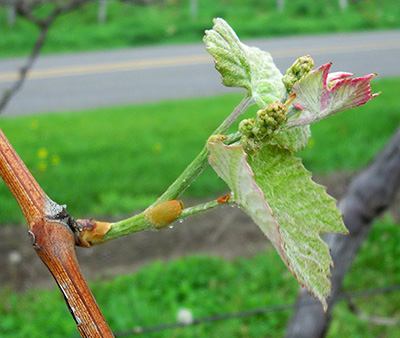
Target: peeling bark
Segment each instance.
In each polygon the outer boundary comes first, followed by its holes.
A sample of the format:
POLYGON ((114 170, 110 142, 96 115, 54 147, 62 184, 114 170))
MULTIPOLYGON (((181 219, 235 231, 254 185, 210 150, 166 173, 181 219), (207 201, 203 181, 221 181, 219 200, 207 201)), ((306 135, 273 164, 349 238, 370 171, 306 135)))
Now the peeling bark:
POLYGON ((105 234, 109 231, 111 227, 111 223, 105 222, 101 222, 93 220, 81 219, 76 220, 76 227, 77 231, 76 236, 78 246, 86 247, 90 247, 94 245, 100 244, 104 242, 103 238, 105 234))

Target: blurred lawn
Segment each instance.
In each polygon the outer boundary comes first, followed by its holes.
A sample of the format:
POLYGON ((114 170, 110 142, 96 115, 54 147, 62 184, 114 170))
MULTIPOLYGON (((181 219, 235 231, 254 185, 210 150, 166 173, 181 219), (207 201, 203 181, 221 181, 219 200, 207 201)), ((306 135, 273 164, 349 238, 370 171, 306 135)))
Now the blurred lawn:
MULTIPOLYGON (((1 127, 15 148, 49 196, 59 203, 68 205, 69 212, 76 217, 126 214, 149 205, 167 188, 201 150, 208 137, 242 98, 239 93, 217 97, 164 102, 153 104, 98 109, 76 113, 62 113, 13 118, 0 118, 1 127)), ((316 173, 325 173, 337 170, 353 170, 365 166, 384 145, 400 123, 400 108, 398 104, 398 93, 400 89, 400 78, 373 80, 373 90, 383 92, 380 96, 363 106, 327 119, 312 126, 313 135, 308 147, 298 156, 303 157, 305 166, 316 173)), ((185 196, 198 198, 212 196, 224 192, 226 186, 209 167, 192 185, 185 196)), ((23 221, 22 214, 4 183, 0 181, 0 224, 23 221)))
MULTIPOLYGON (((294 303, 298 288, 298 284, 286 268, 275 250, 259 254, 251 258, 241 258, 229 261, 214 257, 194 256, 178 259, 166 264, 155 262, 140 270, 136 274, 120 276, 110 281, 91 283, 92 290, 110 325, 114 332, 131 330, 137 327, 154 326, 178 321, 176 315, 180 308, 187 308, 191 310, 195 318, 294 303)), ((42 337, 65 338, 78 336, 75 325, 58 289, 47 291, 33 290, 20 295, 3 288, 0 292, 0 335, 5 338, 23 337, 36 338, 42 337)), ((375 224, 369 237, 345 280, 344 287, 345 292, 352 292, 388 286, 400 283, 400 262, 397 258, 400 254, 400 227, 386 219, 375 224)), ((143 337, 282 337, 292 310, 286 310, 248 317, 216 321, 195 326, 151 333, 146 333, 143 337)), ((353 313, 346 302, 342 300, 335 309, 331 329, 326 337, 330 338, 356 337, 371 338, 379 337, 392 338, 398 337, 398 326, 374 325, 353 313)), ((356 306, 364 316, 370 316, 399 319, 400 291, 353 299, 352 304, 356 306)))
MULTIPOLYGON (((392 0, 374 0, 348 1, 350 7, 345 11, 340 11, 338 0, 287 0, 285 10, 281 12, 276 9, 276 0, 206 0, 198 1, 198 15, 196 19, 191 18, 190 1, 170 0, 161 4, 143 7, 113 1, 109 1, 107 9, 107 21, 103 24, 97 24, 98 2, 84 6, 79 10, 59 18, 49 32, 43 51, 45 53, 81 51, 137 46, 147 44, 200 42, 205 30, 212 28, 212 18, 221 16, 229 22, 241 38, 260 37, 295 34, 304 34, 381 29, 392 29, 400 27, 400 2, 392 0)), ((0 57, 19 56, 26 55, 30 52, 38 33, 37 27, 19 18, 14 27, 7 26, 7 8, 0 7, 0 57)), ((49 12, 51 5, 46 5, 35 13, 40 17, 49 12)))

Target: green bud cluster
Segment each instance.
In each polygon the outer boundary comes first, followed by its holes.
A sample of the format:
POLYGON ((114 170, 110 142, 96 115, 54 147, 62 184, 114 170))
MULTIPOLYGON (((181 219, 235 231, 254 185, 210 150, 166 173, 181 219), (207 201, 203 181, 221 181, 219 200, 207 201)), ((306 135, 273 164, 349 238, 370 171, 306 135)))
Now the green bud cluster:
POLYGON ((295 83, 299 81, 303 76, 307 74, 313 69, 315 65, 313 59, 308 55, 309 56, 304 56, 297 59, 287 71, 285 76, 282 79, 283 82, 286 88, 288 93, 290 93, 295 83))
POLYGON ((251 137, 253 134, 253 128, 255 127, 255 123, 256 119, 253 117, 254 118, 246 119, 242 120, 239 125, 238 129, 241 134, 245 136, 251 137))
POLYGON ((276 101, 269 105, 266 109, 259 110, 255 118, 246 119, 240 122, 238 130, 242 135, 241 143, 248 149, 254 149, 261 141, 270 140, 277 134, 282 124, 287 121, 286 114, 287 108, 283 103, 276 101))

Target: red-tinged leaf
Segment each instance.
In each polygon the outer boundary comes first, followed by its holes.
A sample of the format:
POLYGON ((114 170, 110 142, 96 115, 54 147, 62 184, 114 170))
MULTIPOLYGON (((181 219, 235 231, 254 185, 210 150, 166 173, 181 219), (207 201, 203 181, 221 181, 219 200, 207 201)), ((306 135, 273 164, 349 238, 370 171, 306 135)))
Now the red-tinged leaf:
POLYGON ((328 74, 332 63, 328 63, 311 72, 294 85, 292 92, 296 97, 293 103, 297 108, 303 110, 297 119, 289 121, 287 127, 289 128, 311 124, 331 115, 333 115, 342 111, 363 105, 379 94, 371 94, 370 80, 377 74, 371 74, 358 78, 349 78, 352 74, 343 72, 328 74))

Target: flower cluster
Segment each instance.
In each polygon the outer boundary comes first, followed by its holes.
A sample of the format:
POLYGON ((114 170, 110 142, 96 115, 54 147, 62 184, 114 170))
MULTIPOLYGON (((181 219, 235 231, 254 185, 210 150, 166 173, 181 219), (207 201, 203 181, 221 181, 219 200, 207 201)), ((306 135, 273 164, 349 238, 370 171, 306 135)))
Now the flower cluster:
POLYGON ((308 74, 314 68, 315 64, 311 56, 308 55, 298 58, 287 71, 285 76, 282 79, 288 93, 290 93, 295 83, 299 81, 302 77, 308 74))
POLYGON ((243 120, 239 125, 239 131, 242 135, 241 144, 248 149, 255 149, 261 141, 271 140, 278 132, 280 128, 286 121, 286 113, 287 109, 286 105, 278 101, 276 101, 268 105, 266 109, 262 109, 258 111, 256 117, 243 120))

